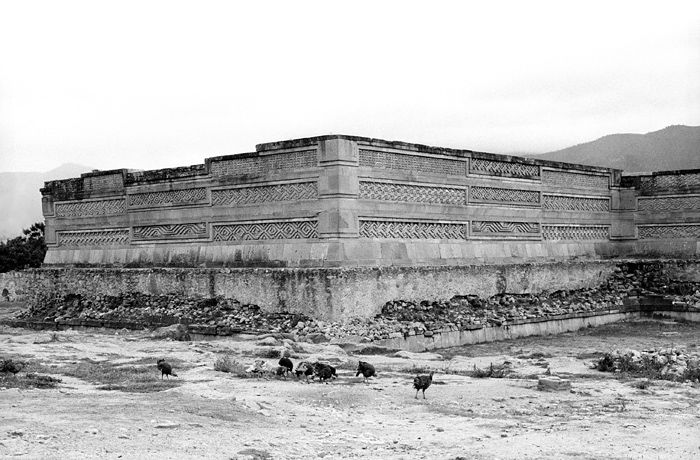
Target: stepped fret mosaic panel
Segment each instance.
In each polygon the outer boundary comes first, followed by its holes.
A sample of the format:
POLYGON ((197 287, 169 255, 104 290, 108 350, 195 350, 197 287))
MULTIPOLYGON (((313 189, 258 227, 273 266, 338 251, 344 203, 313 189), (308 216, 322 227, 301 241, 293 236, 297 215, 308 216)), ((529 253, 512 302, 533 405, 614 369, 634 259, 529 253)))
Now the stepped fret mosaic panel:
POLYGON ((300 221, 249 223, 218 225, 213 225, 213 237, 214 241, 232 241, 255 240, 303 239, 318 238, 318 225, 316 220, 311 221, 300 221))
POLYGON ((311 168, 317 166, 317 150, 308 150, 304 151, 277 154, 264 156, 212 161, 211 166, 211 176, 250 175, 262 175, 272 171, 288 170, 299 168, 311 168))
POLYGON ((221 190, 212 190, 212 204, 216 206, 223 206, 241 204, 267 202, 278 202, 314 199, 318 198, 317 186, 317 182, 306 182, 302 183, 298 183, 264 186, 237 188, 221 190))
POLYGON ((57 240, 58 246, 102 246, 125 245, 129 244, 129 229, 111 229, 109 230, 86 231, 64 232, 57 232, 57 240))
POLYGON ((600 189, 609 189, 609 175, 600 175, 577 173, 572 173, 560 171, 542 170, 542 181, 547 184, 565 187, 580 187, 600 189))
POLYGON ((610 208, 610 200, 606 198, 598 198, 578 197, 555 195, 544 195, 543 197, 542 208, 550 210, 579 211, 609 212, 610 208))
POLYGON ((450 175, 465 176, 466 172, 466 162, 462 161, 437 158, 432 158, 413 155, 409 155, 361 149, 359 152, 359 165, 367 167, 381 169, 387 169, 414 172, 429 174, 450 175))
POLYGON ((473 186, 471 187, 470 198, 471 201, 485 201, 508 202, 534 204, 539 204, 540 200, 540 194, 538 191, 511 189, 484 187, 473 186))
POLYGON ((191 238, 201 238, 206 237, 206 223, 198 223, 171 224, 147 226, 138 226, 133 228, 133 235, 134 239, 147 240, 191 238))
POLYGON ((688 225, 683 225, 645 226, 638 226, 638 235, 639 239, 656 239, 679 238, 700 238, 700 224, 692 224, 688 225))
POLYGON ((571 240, 575 241, 592 240, 608 240, 610 236, 610 230, 609 226, 598 226, 594 225, 590 226, 552 225, 542 225, 542 235, 544 240, 571 240))
POLYGON ((667 211, 690 210, 700 210, 700 196, 688 196, 684 197, 666 197, 644 198, 639 198, 637 203, 639 211, 667 211))
POLYGON ((56 217, 61 218, 82 217, 91 216, 118 215, 126 212, 126 203, 124 199, 112 199, 108 200, 92 201, 67 203, 55 203, 55 213, 56 217))
POLYGON ((528 178, 539 178, 540 174, 540 166, 517 163, 496 161, 481 159, 471 159, 470 172, 482 174, 499 175, 506 174, 512 176, 528 178))
POLYGON ((417 239, 466 239, 466 224, 457 223, 424 222, 408 221, 390 221, 368 220, 360 220, 360 237, 367 238, 417 239))
POLYGON ((157 192, 141 193, 129 195, 129 202, 130 206, 154 206, 166 204, 190 204, 200 202, 207 199, 206 188, 193 188, 191 189, 176 190, 157 192))
POLYGON ((466 189, 442 187, 422 186, 366 181, 360 181, 359 186, 359 198, 365 199, 410 202, 461 205, 466 205, 466 189))
POLYGON ((669 175, 662 175, 647 177, 641 177, 640 189, 644 190, 662 189, 675 188, 679 188, 700 187, 700 173, 690 173, 686 174, 680 173, 679 174, 669 175))
POLYGON ((524 222, 509 222, 487 221, 472 221, 472 234, 477 236, 484 235, 502 235, 509 236, 535 235, 539 234, 540 228, 538 223, 524 222))

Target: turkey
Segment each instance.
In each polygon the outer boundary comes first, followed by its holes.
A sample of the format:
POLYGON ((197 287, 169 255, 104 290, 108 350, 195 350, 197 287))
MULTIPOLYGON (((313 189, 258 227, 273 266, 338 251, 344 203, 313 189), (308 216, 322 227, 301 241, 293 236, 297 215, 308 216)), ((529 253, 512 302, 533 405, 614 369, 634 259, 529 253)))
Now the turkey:
POLYGON ((275 368, 275 372, 276 376, 280 377, 284 377, 286 381, 286 375, 287 377, 288 370, 286 367, 282 366, 278 366, 275 368))
POLYGON ((272 372, 271 366, 265 361, 261 359, 258 359, 253 362, 253 364, 246 369, 246 372, 252 373, 256 374, 258 378, 265 377, 267 373, 272 372))
POLYGON ((356 377, 362 374, 364 378, 364 383, 369 383, 368 378, 377 375, 374 366, 366 362, 359 361, 357 370, 356 377))
POLYGON ((303 375, 304 375, 307 382, 308 382, 308 378, 311 374, 312 376, 314 372, 313 366, 309 363, 305 361, 303 361, 298 364, 295 372, 298 380, 302 374, 303 375))
POLYGON ((293 363, 290 359, 286 357, 283 357, 279 360, 278 365, 283 367, 286 368, 286 373, 291 373, 293 370, 293 363))
POLYGON ((25 367, 25 363, 17 361, 10 359, 5 360, 0 360, 0 372, 11 373, 15 376, 19 372, 25 367))
POLYGON ((434 372, 432 372, 428 375, 419 375, 414 378, 413 386, 417 390, 416 394, 415 399, 417 399, 418 392, 422 390, 423 394, 423 399, 425 399, 425 390, 429 388, 432 382, 434 372))
POLYGON ((313 365, 314 371, 314 375, 319 377, 319 380, 322 382, 332 378, 337 378, 336 369, 332 366, 328 364, 318 362, 313 365))
POLYGON ((157 362, 157 367, 161 372, 161 379, 163 379, 163 376, 168 376, 168 378, 172 375, 173 377, 177 377, 177 374, 173 372, 172 367, 172 366, 163 359, 159 359, 157 362))

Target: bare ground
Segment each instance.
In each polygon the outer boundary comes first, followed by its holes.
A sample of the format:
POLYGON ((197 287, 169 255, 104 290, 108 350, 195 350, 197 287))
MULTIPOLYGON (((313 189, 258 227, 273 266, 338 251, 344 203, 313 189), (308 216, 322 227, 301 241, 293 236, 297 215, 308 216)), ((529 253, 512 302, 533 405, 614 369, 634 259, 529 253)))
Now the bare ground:
POLYGON ((225 353, 247 363, 260 348, 252 338, 197 342, 153 341, 147 332, 83 331, 43 332, 0 327, 0 355, 32 361, 63 382, 53 389, 16 389, 0 381, 0 458, 245 459, 354 458, 401 459, 700 459, 700 386, 659 381, 642 390, 638 382, 589 369, 588 364, 597 353, 625 347, 643 349, 664 346, 682 346, 692 350, 700 346, 700 325, 689 323, 635 321, 558 335, 482 344, 438 351, 444 359, 428 354, 416 354, 407 359, 390 356, 348 356, 336 347, 310 346, 293 358, 295 362, 310 355, 329 359, 339 366, 339 378, 330 384, 304 383, 296 380, 243 378, 213 370, 213 363, 225 353), (154 385, 162 385, 162 392, 136 393, 98 389, 99 385, 61 374, 63 367, 88 360, 113 364, 130 363, 151 368, 154 385), (466 377, 457 373, 510 361, 522 378, 495 379, 466 377), (548 366, 552 373, 572 380, 571 392, 538 392, 536 376, 548 366), (414 399, 411 368, 436 369, 434 384, 426 392, 427 399, 414 399), (374 363, 380 375, 365 385, 352 369, 359 358, 374 363), (161 382, 154 361, 163 356, 175 363, 176 382, 161 382))

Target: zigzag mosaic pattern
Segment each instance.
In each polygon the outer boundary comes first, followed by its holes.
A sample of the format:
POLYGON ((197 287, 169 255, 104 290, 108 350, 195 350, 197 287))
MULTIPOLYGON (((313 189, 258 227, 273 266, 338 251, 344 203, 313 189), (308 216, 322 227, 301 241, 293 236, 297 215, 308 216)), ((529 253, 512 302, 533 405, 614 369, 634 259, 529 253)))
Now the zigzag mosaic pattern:
POLYGON ((413 155, 408 155, 361 149, 359 152, 359 165, 367 167, 381 169, 388 169, 415 172, 431 174, 464 176, 466 171, 466 162, 439 158, 432 158, 413 155))
POLYGON ((423 222, 409 221, 389 221, 367 220, 360 220, 360 237, 367 238, 422 239, 466 239, 466 225, 458 223, 423 222))
POLYGON ((672 188, 681 188, 696 187, 700 186, 700 173, 689 173, 687 174, 661 175, 641 178, 640 188, 643 190, 648 190, 672 188))
POLYGON ((366 181, 360 181, 359 186, 359 198, 365 199, 410 202, 461 205, 466 205, 466 189, 461 189, 444 187, 422 186, 366 181))
POLYGON ((169 191, 141 193, 129 195, 129 206, 151 206, 167 204, 188 204, 200 202, 207 199, 206 188, 190 188, 192 189, 173 190, 169 191))
POLYGON ((211 172, 212 176, 236 176, 249 174, 256 175, 264 174, 270 171, 288 170, 298 168, 309 168, 317 166, 317 154, 316 150, 303 151, 245 158, 214 161, 211 164, 211 172))
POLYGON ((91 216, 116 215, 126 213, 126 203, 124 199, 111 199, 107 200, 65 203, 55 203, 55 216, 59 218, 82 217, 91 216))
POLYGON ((499 175, 506 174, 512 176, 528 178, 539 178, 540 174, 540 170, 539 166, 516 163, 496 161, 481 159, 471 159, 470 172, 482 174, 499 175))
POLYGON ((686 196, 684 197, 666 197, 644 198, 638 198, 637 204, 639 211, 667 211, 690 210, 696 210, 700 209, 700 196, 686 196))
POLYGON ((535 204, 539 204, 540 198, 540 193, 537 191, 510 189, 472 186, 470 193, 470 201, 484 201, 507 202, 535 204))
POLYGON ((101 246, 124 245, 129 244, 129 229, 116 229, 114 230, 80 231, 72 232, 57 232, 57 240, 58 246, 101 246))
POLYGON ((528 235, 539 234, 540 228, 539 223, 523 222, 509 222, 487 221, 472 221, 472 235, 479 235, 485 234, 490 235, 513 235, 517 236, 522 235, 528 235))
POLYGON ((700 224, 691 224, 686 225, 642 226, 638 226, 638 235, 639 239, 655 239, 678 238, 700 238, 700 224))
POLYGON ((179 238, 201 238, 206 237, 206 223, 186 223, 184 224, 171 224, 148 226, 138 226, 133 228, 133 235, 134 239, 145 240, 151 240, 179 238))
POLYGON ((607 198, 596 198, 578 197, 555 195, 544 195, 542 205, 543 209, 553 210, 578 211, 609 212, 610 208, 610 200, 607 198))
POLYGON ((225 206, 250 203, 294 201, 302 200, 315 199, 318 197, 317 182, 305 182, 303 183, 297 183, 266 186, 249 187, 220 190, 212 190, 212 203, 216 206, 225 206))
POLYGON ((578 173, 572 173, 559 171, 543 170, 542 173, 542 181, 547 184, 565 187, 580 187, 600 189, 608 189, 609 179, 609 175, 598 175, 578 173))
POLYGON ((609 226, 583 226, 561 225, 542 225, 542 235, 544 240, 571 240, 575 241, 592 240, 607 240, 610 236, 610 230, 609 226))
POLYGON ((318 238, 318 225, 316 220, 311 221, 266 222, 262 223, 249 223, 218 225, 213 225, 213 241, 269 240, 290 239, 303 239, 318 238))

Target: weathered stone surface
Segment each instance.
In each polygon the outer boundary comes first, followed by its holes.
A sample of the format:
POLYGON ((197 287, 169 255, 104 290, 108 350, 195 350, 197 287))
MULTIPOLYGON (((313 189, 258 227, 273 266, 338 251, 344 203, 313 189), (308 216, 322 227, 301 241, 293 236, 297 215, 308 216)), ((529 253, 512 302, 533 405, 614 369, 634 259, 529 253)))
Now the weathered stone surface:
POLYGON ((543 391, 567 391, 571 390, 571 381, 567 379, 562 379, 553 375, 548 377, 542 377, 538 379, 538 390, 543 391))

